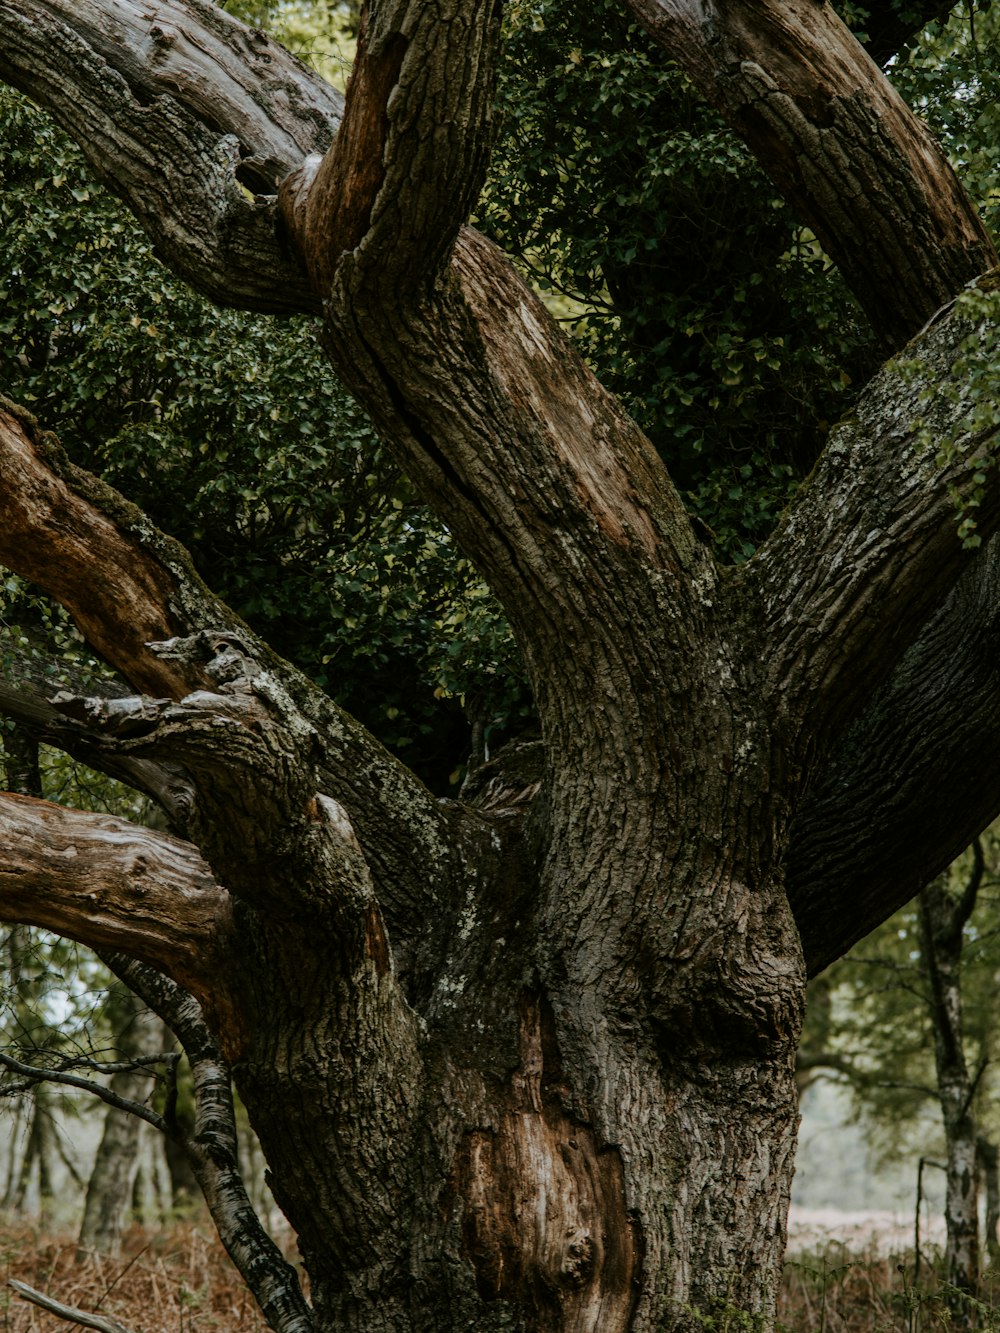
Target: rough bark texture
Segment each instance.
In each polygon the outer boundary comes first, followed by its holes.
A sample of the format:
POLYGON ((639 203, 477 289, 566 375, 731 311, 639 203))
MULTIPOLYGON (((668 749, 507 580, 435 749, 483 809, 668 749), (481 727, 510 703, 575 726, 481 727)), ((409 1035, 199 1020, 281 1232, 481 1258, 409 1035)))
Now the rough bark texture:
MULTIPOLYGON (((142 698, 38 700, 14 689, 0 700, 44 735, 155 790, 187 844, 9 796, 0 800, 3 835, 13 849, 0 874, 0 912, 131 954, 149 967, 119 969, 194 1051, 211 1150, 190 1153, 217 1221, 274 1328, 393 1333, 474 1328, 480 1333, 665 1333, 742 1313, 772 1319, 796 1132, 795 1058, 806 973, 894 904, 880 849, 864 838, 847 858, 829 847, 855 796, 876 804, 900 768, 886 737, 911 736, 920 680, 940 680, 949 630, 967 621, 994 569, 958 543, 950 489, 964 485, 967 463, 940 466, 916 438, 920 383, 945 377, 972 325, 957 307, 914 340, 912 375, 890 367, 872 383, 758 557, 737 571, 716 566, 652 447, 596 380, 501 253, 465 224, 485 172, 500 6, 488 0, 370 5, 344 109, 261 38, 200 2, 0 0, 0 73, 51 106, 151 231, 171 264, 205 289, 252 308, 320 310, 329 354, 414 482, 501 597, 527 659, 544 735, 469 786, 462 803, 440 803, 201 587, 182 553, 102 484, 72 468, 23 412, 0 411, 0 560, 51 589, 142 698), (261 1236, 236 1182, 227 1062, 267 1157, 274 1194, 296 1231, 310 1282, 310 1306, 261 1236), (241 173, 289 172, 277 197, 249 202, 237 188, 241 173), (820 910, 836 865, 837 913, 820 910), (106 578, 86 577, 106 546, 106 578), (176 982, 199 997, 192 1015, 176 982)), ((710 50, 701 12, 637 4, 661 41, 707 83, 829 245, 889 342, 916 332, 993 253, 941 156, 822 7, 726 5, 710 50)), ((953 832, 893 818, 886 843, 914 842, 914 864, 941 856, 953 832)), ((976 518, 986 539, 1000 525, 1000 487, 992 470, 976 518)), ((982 708, 984 678, 964 651, 954 672, 982 708)), ((937 420, 947 430, 961 409, 943 402, 937 420)), ((995 814, 1000 791, 986 792, 976 811, 995 814)), ((929 729, 954 721, 939 699, 929 729)))

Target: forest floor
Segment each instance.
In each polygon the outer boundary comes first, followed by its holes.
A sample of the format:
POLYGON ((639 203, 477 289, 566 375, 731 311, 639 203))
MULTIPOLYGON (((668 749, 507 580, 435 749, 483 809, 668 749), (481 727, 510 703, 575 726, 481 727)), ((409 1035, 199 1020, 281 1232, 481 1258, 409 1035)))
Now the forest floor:
MULTIPOLYGON (((125 1236, 121 1258, 78 1257, 73 1236, 50 1234, 26 1224, 0 1223, 0 1333, 64 1333, 75 1326, 22 1301, 7 1284, 10 1278, 20 1280, 69 1306, 115 1318, 136 1333, 266 1333, 266 1325, 206 1220, 173 1224, 153 1232, 136 1227, 125 1236)), ((790 1256, 780 1298, 778 1330, 782 1333, 948 1333, 969 1327, 1000 1333, 1000 1277, 985 1280, 983 1298, 972 1322, 962 1322, 948 1305, 947 1294, 926 1261, 915 1277, 912 1250, 895 1254, 850 1246, 836 1238, 790 1256)), ((737 1314, 707 1326, 721 1333, 750 1333, 755 1325, 737 1314)))
POLYGON ((207 1220, 174 1224, 154 1231, 135 1227, 125 1236, 120 1259, 93 1256, 77 1259, 75 1236, 46 1234, 31 1226, 0 1223, 0 1329, 3 1333, 66 1333, 75 1326, 22 1300, 7 1283, 13 1278, 79 1310, 113 1317, 137 1333, 266 1333, 267 1326, 207 1220))

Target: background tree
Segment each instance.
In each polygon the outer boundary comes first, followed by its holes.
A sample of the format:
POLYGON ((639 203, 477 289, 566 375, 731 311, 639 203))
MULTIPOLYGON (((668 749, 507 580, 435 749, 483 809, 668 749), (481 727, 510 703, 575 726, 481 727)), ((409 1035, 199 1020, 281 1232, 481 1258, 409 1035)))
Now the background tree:
POLYGON ((185 841, 10 796, 0 802, 9 857, 2 909, 119 951, 116 966, 173 1026, 212 1087, 199 1102, 210 1121, 230 1061, 310 1273, 311 1305, 233 1194, 230 1112, 187 1139, 222 1231, 275 1327, 685 1328, 732 1304, 767 1321, 781 1246, 795 1126, 794 1061, 805 977, 887 912, 999 803, 990 783, 969 802, 953 775, 970 760, 956 733, 956 709, 989 745, 993 693, 977 674, 996 562, 975 556, 1000 519, 990 453, 994 341, 990 281, 952 305, 961 286, 996 261, 990 240, 938 149, 827 7, 727 6, 714 15, 635 0, 629 8, 738 131, 840 268, 886 350, 917 334, 904 361, 875 378, 750 562, 720 566, 649 442, 595 379, 502 254, 465 224, 485 176, 498 31, 496 6, 381 4, 365 12, 346 106, 269 43, 198 0, 147 7, 10 0, 0 10, 0 75, 42 98, 135 211, 169 264, 219 300, 262 310, 322 314, 324 347, 414 484, 500 598, 524 654, 542 729, 535 772, 494 769, 468 803, 440 805, 360 727, 277 657, 204 588, 181 551, 98 481, 73 468, 23 413, 5 409, 0 456, 2 559, 71 609, 90 641, 145 698, 11 700, 40 731, 158 797, 185 841), (955 491, 963 498, 966 543, 956 537, 955 491))
MULTIPOLYGON (((122 1231, 131 1211, 139 1164, 139 1135, 144 1122, 116 1107, 109 1107, 87 1187, 79 1236, 79 1256, 83 1258, 97 1252, 116 1257, 120 1254, 122 1231)), ((116 1029, 119 1062, 123 1065, 111 1078, 109 1086, 118 1097, 129 1103, 150 1103, 156 1086, 150 1078, 157 1073, 156 1065, 141 1065, 169 1049, 162 1021, 147 1009, 124 987, 120 985, 113 992, 109 1016, 116 1029)))
POLYGON ((979 1201, 981 1185, 987 1187, 987 1240, 991 1254, 995 1253, 997 1094, 993 1064, 996 978, 1000 960, 994 916, 997 879, 995 835, 986 835, 944 875, 925 887, 916 902, 894 916, 862 946, 821 977, 817 1006, 810 1004, 800 1061, 812 1075, 823 1068, 850 1091, 858 1113, 873 1134, 881 1159, 912 1159, 917 1154, 943 1156, 946 1169, 946 1226, 945 1277, 957 1297, 951 1316, 963 1324, 974 1316, 963 1296, 978 1296, 980 1257, 979 1201), (928 1107, 935 1108, 939 1131, 929 1139, 928 1107))
MULTIPOLYGON (((3 262, 0 365, 9 391, 43 417, 73 456, 85 460, 93 433, 101 439, 101 465, 107 475, 188 546, 199 569, 245 618, 442 792, 454 786, 468 752, 469 727, 457 702, 464 697, 473 716, 495 731, 525 712, 523 674, 510 635, 481 582, 381 448, 361 410, 340 389, 298 321, 266 321, 216 309, 169 276, 124 209, 101 191, 71 143, 26 100, 7 89, 0 94, 0 252, 3 262)), ((0 612, 13 623, 20 594, 14 586, 0 612)), ((42 628, 37 604, 29 619, 42 628)))

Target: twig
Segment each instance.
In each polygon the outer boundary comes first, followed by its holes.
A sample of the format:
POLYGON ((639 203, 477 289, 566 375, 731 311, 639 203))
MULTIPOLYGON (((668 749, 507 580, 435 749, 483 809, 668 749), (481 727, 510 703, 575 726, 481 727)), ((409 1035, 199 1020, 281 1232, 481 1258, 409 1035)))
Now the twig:
POLYGON ((40 1083, 53 1083, 76 1088, 90 1093, 109 1105, 146 1121, 160 1132, 166 1132, 166 1126, 162 1117, 147 1107, 114 1093, 111 1089, 84 1078, 66 1073, 42 1069, 16 1060, 0 1052, 0 1065, 26 1079, 29 1085, 40 1083))
POLYGON ((36 1305, 63 1320, 96 1330, 100 1333, 133 1333, 133 1331, 118 1321, 110 1317, 96 1315, 62 1303, 22 1282, 10 1278, 8 1284, 21 1298, 36 1305))

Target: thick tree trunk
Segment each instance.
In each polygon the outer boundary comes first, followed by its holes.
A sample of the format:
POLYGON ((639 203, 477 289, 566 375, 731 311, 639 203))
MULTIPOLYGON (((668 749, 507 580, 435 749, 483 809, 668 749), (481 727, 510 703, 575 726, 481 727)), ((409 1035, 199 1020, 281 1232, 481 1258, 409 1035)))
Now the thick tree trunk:
MULTIPOLYGON (((640 953, 613 981, 607 975, 606 916, 600 913, 560 958, 546 957, 555 942, 538 922, 539 873, 511 846, 518 876, 482 874, 462 913, 476 933, 448 959, 425 1015, 420 1064, 434 1075, 424 1086, 419 1118, 390 1157, 374 1148, 388 1113, 398 1119, 401 1089, 372 1088, 366 1067, 351 1057, 351 1013, 332 1011, 329 997, 342 989, 304 963, 303 942, 293 933, 259 960, 259 1013, 250 1048, 235 1066, 237 1082, 267 1157, 277 1198, 295 1228, 308 1269, 318 1327, 333 1330, 521 1330, 525 1333, 617 1333, 701 1327, 702 1317, 747 1312, 772 1321, 797 1125, 793 1064, 798 1015, 797 970, 791 948, 784 1013, 753 1016, 770 1030, 759 1032, 735 1007, 712 1022, 710 998, 690 996, 669 1022, 654 1018, 640 953), (598 989, 583 983, 588 972, 605 978, 598 989), (712 1071, 707 1047, 725 1055, 712 1071), (287 1084, 275 1085, 274 1069, 286 1070, 287 1084)), ((634 851, 602 857, 599 878, 627 876, 634 851)))

